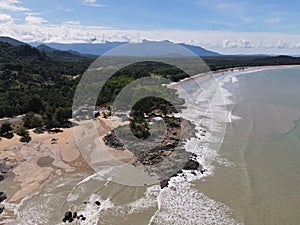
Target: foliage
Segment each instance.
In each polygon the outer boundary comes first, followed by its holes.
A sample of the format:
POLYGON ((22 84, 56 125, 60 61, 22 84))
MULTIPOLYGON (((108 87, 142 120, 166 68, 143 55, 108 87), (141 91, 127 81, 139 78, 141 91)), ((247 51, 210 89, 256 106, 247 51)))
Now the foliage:
POLYGON ((8 123, 4 123, 0 128, 0 136, 4 136, 5 135, 11 131, 12 131, 12 128, 10 124, 8 123))
POLYGON ((20 137, 21 135, 21 137, 20 141, 23 142, 28 142, 32 139, 31 138, 29 134, 29 131, 24 127, 19 127, 17 131, 17 133, 20 137))
POLYGON ((36 116, 34 112, 28 112, 28 114, 27 112, 23 118, 24 127, 28 128, 28 129, 40 127, 43 125, 43 121, 41 117, 37 115, 36 116))
POLYGON ((24 127, 19 127, 17 131, 17 135, 24 137, 29 137, 29 131, 24 127))
MULTIPOLYGON (((76 57, 72 58, 62 55, 59 59, 46 55, 45 51, 41 51, 28 45, 14 46, 7 43, 0 42, 0 118, 26 114, 24 118, 24 125, 27 129, 45 125, 48 129, 64 125, 72 115, 71 109, 74 93, 83 73, 94 60, 94 58, 86 57, 76 57)), ((109 102, 113 102, 116 97, 125 86, 137 79, 149 76, 166 78, 172 81, 177 81, 189 76, 183 71, 170 65, 156 62, 140 62, 125 67, 114 74, 105 84, 98 98, 97 104, 101 104, 109 102)), ((219 57, 204 57, 203 59, 213 71, 222 69, 226 69, 236 67, 300 64, 300 58, 296 57, 284 56, 271 57, 269 56, 221 56, 219 57)), ((161 106, 168 111, 172 111, 172 106, 167 104, 160 99, 148 98, 146 101, 139 103, 141 108, 148 112, 161 106)), ((178 100, 178 105, 182 104, 173 92, 174 99, 178 100)), ((118 60, 112 58, 113 62, 118 60)), ((96 86, 99 84, 89 84, 96 86)))

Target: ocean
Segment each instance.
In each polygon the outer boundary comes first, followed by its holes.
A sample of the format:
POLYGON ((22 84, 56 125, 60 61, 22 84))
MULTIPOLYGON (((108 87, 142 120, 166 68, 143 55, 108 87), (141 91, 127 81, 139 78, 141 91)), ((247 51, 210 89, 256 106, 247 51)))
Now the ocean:
POLYGON ((61 224, 64 213, 68 210, 76 211, 86 217, 85 221, 76 222, 73 224, 148 225, 164 224, 181 225, 185 224, 198 225, 222 224, 269 225, 298 225, 300 220, 300 107, 300 67, 282 68, 255 69, 216 74, 205 78, 201 77, 197 78, 198 85, 191 81, 187 81, 178 85, 188 91, 180 91, 180 96, 185 98, 187 108, 183 110, 180 116, 194 123, 197 131, 196 137, 186 141, 185 150, 195 153, 198 160, 207 171, 204 175, 187 171, 177 177, 170 178, 169 186, 161 190, 158 185, 135 187, 118 184, 96 175, 86 174, 63 175, 61 178, 55 175, 47 182, 39 193, 28 198, 18 205, 6 204, 6 208, 14 209, 17 218, 5 224, 47 224, 52 225, 61 224), (101 201, 101 206, 94 205, 94 201, 101 201))

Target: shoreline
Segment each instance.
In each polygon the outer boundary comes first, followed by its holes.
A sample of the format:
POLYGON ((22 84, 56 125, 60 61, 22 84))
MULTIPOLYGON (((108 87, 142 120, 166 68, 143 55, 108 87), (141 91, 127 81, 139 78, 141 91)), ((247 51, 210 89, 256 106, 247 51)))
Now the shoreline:
MULTIPOLYGON (((84 160, 76 146, 75 140, 73 132, 73 127, 69 128, 64 128, 62 133, 50 134, 46 132, 42 134, 35 134, 31 129, 30 131, 31 141, 26 144, 19 141, 20 136, 16 135, 11 139, 2 138, 0 149, 0 160, 6 157, 10 159, 16 159, 20 164, 13 169, 12 171, 15 177, 13 179, 18 186, 18 190, 12 196, 8 196, 7 202, 12 203, 18 203, 28 195, 39 190, 53 174, 61 175, 67 173, 73 173, 82 169, 80 168, 89 168, 88 163, 84 160), (49 157, 55 160, 51 163, 46 163, 46 165, 41 167, 38 162, 40 158, 44 158, 49 157), (53 139, 58 139, 55 144, 51 143, 53 139)), ((235 68, 208 72, 190 77, 184 79, 178 82, 169 84, 170 87, 175 87, 190 80, 195 79, 204 78, 211 75, 229 75, 238 72, 244 73, 259 70, 294 68, 300 67, 300 65, 278 65, 279 66, 244 67, 242 71, 241 68, 235 68)), ((134 154, 128 150, 125 150, 121 152, 106 145, 102 139, 106 135, 111 131, 111 127, 112 119, 96 118, 100 125, 100 131, 98 134, 100 143, 104 145, 111 156, 123 163, 132 163, 135 159, 134 154)))
POLYGON ((169 87, 175 87, 190 80, 194 80, 199 78, 203 78, 207 77, 211 75, 215 76, 222 75, 230 75, 231 73, 240 72, 251 72, 257 70, 265 70, 276 69, 295 68, 300 67, 300 63, 299 65, 284 65, 264 66, 256 66, 240 67, 236 67, 225 69, 224 69, 197 74, 190 77, 185 78, 177 82, 173 82, 167 85, 169 87))
POLYGON ((34 133, 33 130, 29 130, 32 140, 28 143, 24 143, 20 142, 20 136, 16 135, 16 133, 12 139, 1 139, 0 156, 0 160, 8 167, 12 167, 7 176, 14 176, 13 181, 15 185, 15 192, 9 196, 7 201, 10 203, 19 203, 23 198, 36 191, 47 182, 48 178, 55 174, 60 176, 66 173, 70 173, 82 170, 90 170, 81 156, 76 146, 72 127, 68 128, 61 129, 63 132, 52 134, 46 132, 39 134, 34 133))

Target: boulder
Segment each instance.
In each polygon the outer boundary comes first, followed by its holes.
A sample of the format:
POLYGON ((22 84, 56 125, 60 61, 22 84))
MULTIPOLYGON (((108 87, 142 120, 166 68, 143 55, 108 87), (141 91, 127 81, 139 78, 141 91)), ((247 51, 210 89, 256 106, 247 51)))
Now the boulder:
POLYGON ((7 197, 5 193, 4 192, 0 192, 0 202, 3 202, 6 198, 7 200, 7 197))
POLYGON ((63 217, 63 222, 69 221, 70 222, 74 221, 73 220, 72 213, 73 212, 69 211, 67 213, 66 211, 64 218, 63 217))
POLYGON ((163 189, 163 188, 168 186, 169 179, 166 179, 162 181, 161 180, 160 185, 161 189, 163 189))
POLYGON ((73 212, 73 218, 77 218, 77 212, 73 212))
POLYGON ((95 201, 95 203, 98 207, 99 206, 101 205, 100 201, 95 201))
POLYGON ((200 165, 197 161, 191 159, 187 162, 186 163, 182 169, 187 170, 196 170, 198 169, 200 165))
POLYGON ((5 208, 6 207, 0 207, 0 214, 2 214, 5 208))

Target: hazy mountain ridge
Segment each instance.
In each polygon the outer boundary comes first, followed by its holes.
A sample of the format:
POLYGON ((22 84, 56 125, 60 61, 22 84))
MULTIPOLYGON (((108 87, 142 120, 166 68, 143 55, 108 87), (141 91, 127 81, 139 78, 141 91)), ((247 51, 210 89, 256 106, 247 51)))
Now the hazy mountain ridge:
MULTIPOLYGON (((110 50, 126 44, 129 44, 129 42, 107 42, 103 43, 76 43, 72 44, 52 43, 43 43, 45 45, 51 48, 63 51, 73 51, 78 52, 82 54, 98 55, 99 56, 104 54, 110 50)), ((221 56, 221 54, 211 51, 209 51, 201 47, 181 43, 177 45, 179 45, 188 49, 198 56, 221 56)), ((159 47, 159 45, 164 43, 166 41, 157 41, 159 42, 155 42, 159 47)), ((29 43, 33 46, 37 46, 42 43, 29 43)), ((144 40, 144 42, 149 42, 151 41, 144 40)))

